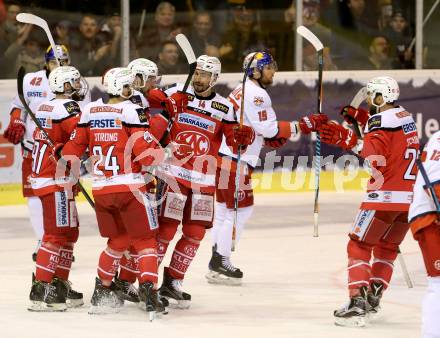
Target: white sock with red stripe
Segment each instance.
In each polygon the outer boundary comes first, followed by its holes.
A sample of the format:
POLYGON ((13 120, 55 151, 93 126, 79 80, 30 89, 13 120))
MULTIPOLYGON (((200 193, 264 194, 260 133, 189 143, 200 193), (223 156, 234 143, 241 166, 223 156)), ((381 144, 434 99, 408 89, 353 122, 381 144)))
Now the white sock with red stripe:
POLYGON ((36 280, 42 281, 50 283, 57 268, 59 260, 59 253, 60 249, 53 246, 47 243, 43 243, 39 249, 37 254, 36 265, 36 275, 35 273, 36 280))
POLYGON ((55 276, 67 281, 69 276, 73 260, 73 245, 64 245, 64 246, 60 248, 59 255, 59 260, 57 268, 55 272, 55 276))
POLYGON ((101 253, 97 270, 98 275, 102 282, 106 281, 107 283, 111 282, 119 268, 120 261, 122 254, 119 255, 111 253, 106 249, 101 253))

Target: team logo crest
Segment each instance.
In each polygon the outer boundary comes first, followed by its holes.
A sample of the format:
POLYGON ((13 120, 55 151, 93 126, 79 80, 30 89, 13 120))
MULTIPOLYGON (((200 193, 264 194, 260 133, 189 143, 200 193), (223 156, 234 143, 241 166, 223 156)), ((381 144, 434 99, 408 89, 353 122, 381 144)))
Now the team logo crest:
POLYGON ((180 133, 176 137, 176 142, 178 143, 190 145, 194 151, 193 156, 201 156, 205 155, 209 152, 210 146, 210 142, 207 136, 201 133, 194 131, 185 131, 180 133))
POLYGON ((261 106, 264 102, 264 101, 263 97, 256 96, 253 101, 256 106, 261 106))

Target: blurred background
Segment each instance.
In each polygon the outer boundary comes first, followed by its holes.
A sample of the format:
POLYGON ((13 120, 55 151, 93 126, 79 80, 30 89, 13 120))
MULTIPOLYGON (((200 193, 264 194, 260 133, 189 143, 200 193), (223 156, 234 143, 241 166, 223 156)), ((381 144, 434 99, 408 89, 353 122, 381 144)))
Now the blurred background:
MULTIPOLYGON (((48 43, 43 31, 36 27, 20 24, 15 18, 18 12, 29 12, 45 18, 48 22, 56 43, 65 44, 70 51, 72 62, 80 71, 83 76, 101 76, 106 69, 123 64, 136 57, 144 57, 156 61, 162 74, 181 74, 187 71, 186 62, 174 40, 175 35, 181 32, 187 34, 197 56, 203 54, 217 56, 222 60, 222 72, 240 72, 243 56, 256 49, 268 49, 274 56, 281 71, 312 70, 316 68, 316 55, 311 45, 305 42, 299 47, 295 31, 298 20, 316 34, 325 45, 325 70, 362 70, 415 69, 415 44, 411 45, 416 29, 416 0, 303 0, 299 7, 296 0, 247 1, 243 0, 130 1, 79 0, 73 1, 62 0, 53 2, 35 0, 31 1, 0 0, 0 78, 15 78, 19 67, 24 66, 27 72, 40 70, 44 63, 43 55, 48 43), (125 21, 129 27, 124 33, 125 21)), ((434 33, 440 29, 440 10, 435 10, 424 27, 421 64, 418 68, 440 68, 440 41, 434 33)), ((436 1, 424 0, 424 17, 436 1)))

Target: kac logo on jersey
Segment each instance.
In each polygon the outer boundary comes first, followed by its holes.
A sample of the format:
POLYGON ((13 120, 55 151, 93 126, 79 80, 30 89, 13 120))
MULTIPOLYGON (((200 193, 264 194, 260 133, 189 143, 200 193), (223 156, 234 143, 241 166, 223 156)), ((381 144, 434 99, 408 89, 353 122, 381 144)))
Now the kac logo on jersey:
POLYGON ((185 113, 181 113, 178 117, 178 122, 184 124, 197 127, 198 128, 205 130, 211 133, 214 133, 216 124, 213 122, 204 118, 189 114, 185 113))
POLYGON ((122 129, 122 124, 121 119, 118 118, 114 119, 96 119, 90 120, 90 128, 93 129, 122 129))
POLYGON ((402 127, 404 134, 408 134, 412 132, 416 131, 416 124, 413 122, 410 123, 402 125, 402 127))
POLYGON ((207 136, 198 132, 192 131, 185 131, 179 133, 176 137, 175 141, 178 143, 190 145, 194 151, 193 154, 194 157, 206 155, 209 151, 210 147, 210 143, 207 136))

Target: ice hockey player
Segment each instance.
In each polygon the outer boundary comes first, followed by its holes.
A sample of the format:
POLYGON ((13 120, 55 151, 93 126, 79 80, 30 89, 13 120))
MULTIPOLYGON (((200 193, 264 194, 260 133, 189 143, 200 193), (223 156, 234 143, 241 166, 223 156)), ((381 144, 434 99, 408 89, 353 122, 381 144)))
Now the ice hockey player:
MULTIPOLYGON (((440 337, 440 269, 440 231, 439 210, 437 210, 427 186, 419 170, 414 188, 414 198, 409 209, 409 219, 411 228, 414 238, 418 241, 423 257, 427 274, 428 288, 425 295, 422 307, 422 338, 429 338, 440 337)), ((425 147, 421 157, 429 180, 433 186, 438 200, 440 196, 440 132, 436 132, 431 137, 425 147)))
POLYGON ((189 308, 191 296, 181 288, 186 271, 194 258, 207 228, 212 227, 215 185, 216 157, 224 134, 227 144, 236 150, 239 144, 246 145, 250 143, 253 133, 252 129, 246 126, 240 129, 236 121, 232 104, 225 98, 216 93, 213 88, 221 71, 219 58, 203 55, 197 58, 197 66, 187 95, 180 92, 183 86, 175 85, 164 91, 168 97, 164 102, 169 116, 162 116, 166 128, 168 119, 174 120, 169 137, 172 142, 189 146, 189 154, 185 153, 175 160, 182 163, 167 163, 161 167, 161 178, 168 183, 158 187, 159 196, 164 198, 159 211, 158 255, 159 261, 164 257, 170 242, 175 236, 178 225, 182 223, 182 236, 176 245, 169 265, 164 268, 164 277, 160 292, 161 296, 171 300, 170 306, 174 305, 179 308, 189 308))
POLYGON ((149 103, 147 99, 151 90, 156 88, 160 84, 161 78, 158 73, 158 69, 157 65, 153 62, 147 59, 143 58, 139 58, 130 62, 127 67, 131 69, 136 75, 134 85, 134 93, 130 100, 135 103, 144 107, 149 107, 149 103))
POLYGON ((343 149, 356 152, 370 164, 372 175, 367 187, 367 192, 350 232, 347 249, 348 257, 348 286, 350 300, 346 306, 334 311, 335 324, 345 326, 364 326, 370 316, 377 313, 382 295, 389 285, 394 268, 393 264, 397 256, 399 245, 403 240, 409 228, 408 211, 412 198, 417 169, 415 163, 418 154, 419 142, 415 123, 410 113, 395 103, 399 96, 399 86, 392 77, 383 76, 371 79, 367 85, 367 103, 371 117, 366 120, 364 112, 354 109, 344 109, 344 112, 361 122, 367 120, 364 134, 363 147, 354 133, 334 122, 329 122, 321 127, 321 140, 326 143, 335 145, 343 149))
MULTIPOLYGON (((276 62, 268 52, 255 52, 249 54, 243 61, 243 70, 248 69, 244 102, 244 124, 253 127, 256 135, 241 157, 242 168, 240 185, 236 231, 236 240, 240 238, 244 226, 252 213, 254 200, 251 184, 251 174, 257 163, 262 146, 265 144, 273 148, 277 148, 285 144, 288 138, 300 132, 306 134, 317 130, 321 124, 327 121, 327 116, 323 114, 311 114, 307 117, 301 118, 299 123, 288 121, 278 121, 266 88, 272 84, 274 75, 277 69, 276 62), (255 53, 251 66, 247 67, 255 53)), ((241 284, 243 273, 240 269, 234 267, 230 261, 234 218, 234 205, 236 166, 236 157, 223 139, 219 152, 219 168, 217 172, 217 180, 218 184, 216 192, 215 215, 212 237, 213 246, 212 255, 209 264, 209 272, 206 277, 210 283, 236 285, 241 284)), ((229 98, 238 114, 240 114, 242 90, 242 84, 240 84, 230 93, 229 98)))
MULTIPOLYGON (((64 311, 68 307, 76 307, 84 304, 82 294, 73 290, 68 279, 72 263, 74 243, 78 240, 79 225, 73 191, 67 191, 61 183, 65 182, 65 177, 56 177, 56 159, 52 156, 53 150, 45 135, 40 129, 36 128, 34 132, 34 138, 32 154, 32 168, 31 181, 33 192, 40 201, 43 209, 44 236, 36 258, 36 270, 30 294, 30 305, 28 309, 32 311, 64 311)), ((69 66, 61 66, 52 71, 49 75, 49 87, 55 98, 43 101, 35 112, 36 117, 54 144, 66 143, 76 126, 81 112, 78 103, 72 99, 73 94, 81 89, 80 74, 76 68, 69 66)))
MULTIPOLYGON (((33 133, 35 129, 35 124, 29 116, 20 101, 17 94, 10 106, 10 121, 8 126, 4 133, 4 137, 10 142, 14 144, 21 144, 22 152, 22 192, 27 201, 31 225, 37 238, 37 245, 32 257, 34 261, 43 236, 43 224, 42 207, 40 199, 36 197, 32 190, 31 185, 28 179, 31 173, 32 154, 33 144, 33 133)), ((23 91, 24 97, 31 109, 35 111, 42 102, 55 97, 49 87, 48 75, 58 66, 56 59, 57 57, 61 65, 69 65, 69 55, 65 45, 56 45, 56 56, 51 46, 46 50, 45 57, 46 63, 44 69, 37 72, 26 74, 23 80, 23 91)))
POLYGON ((141 164, 148 165, 163 160, 164 151, 156 148, 157 144, 150 132, 148 111, 128 100, 133 93, 132 86, 135 77, 129 68, 113 68, 104 75, 103 84, 110 97, 108 104, 99 100, 88 104, 84 109, 74 135, 62 150, 63 157, 68 160, 70 156, 80 157, 88 146, 94 156, 92 192, 95 200, 97 220, 101 236, 108 238, 107 247, 100 255, 94 292, 91 301, 90 314, 118 312, 123 303, 117 293, 117 288, 112 281, 118 269, 123 254, 131 244, 138 254, 139 274, 139 299, 150 314, 150 318, 156 313, 165 313, 165 308, 158 296, 157 287, 158 278, 157 267, 156 233, 158 226, 156 215, 149 204, 149 197, 146 191, 144 179, 141 173, 141 164))

